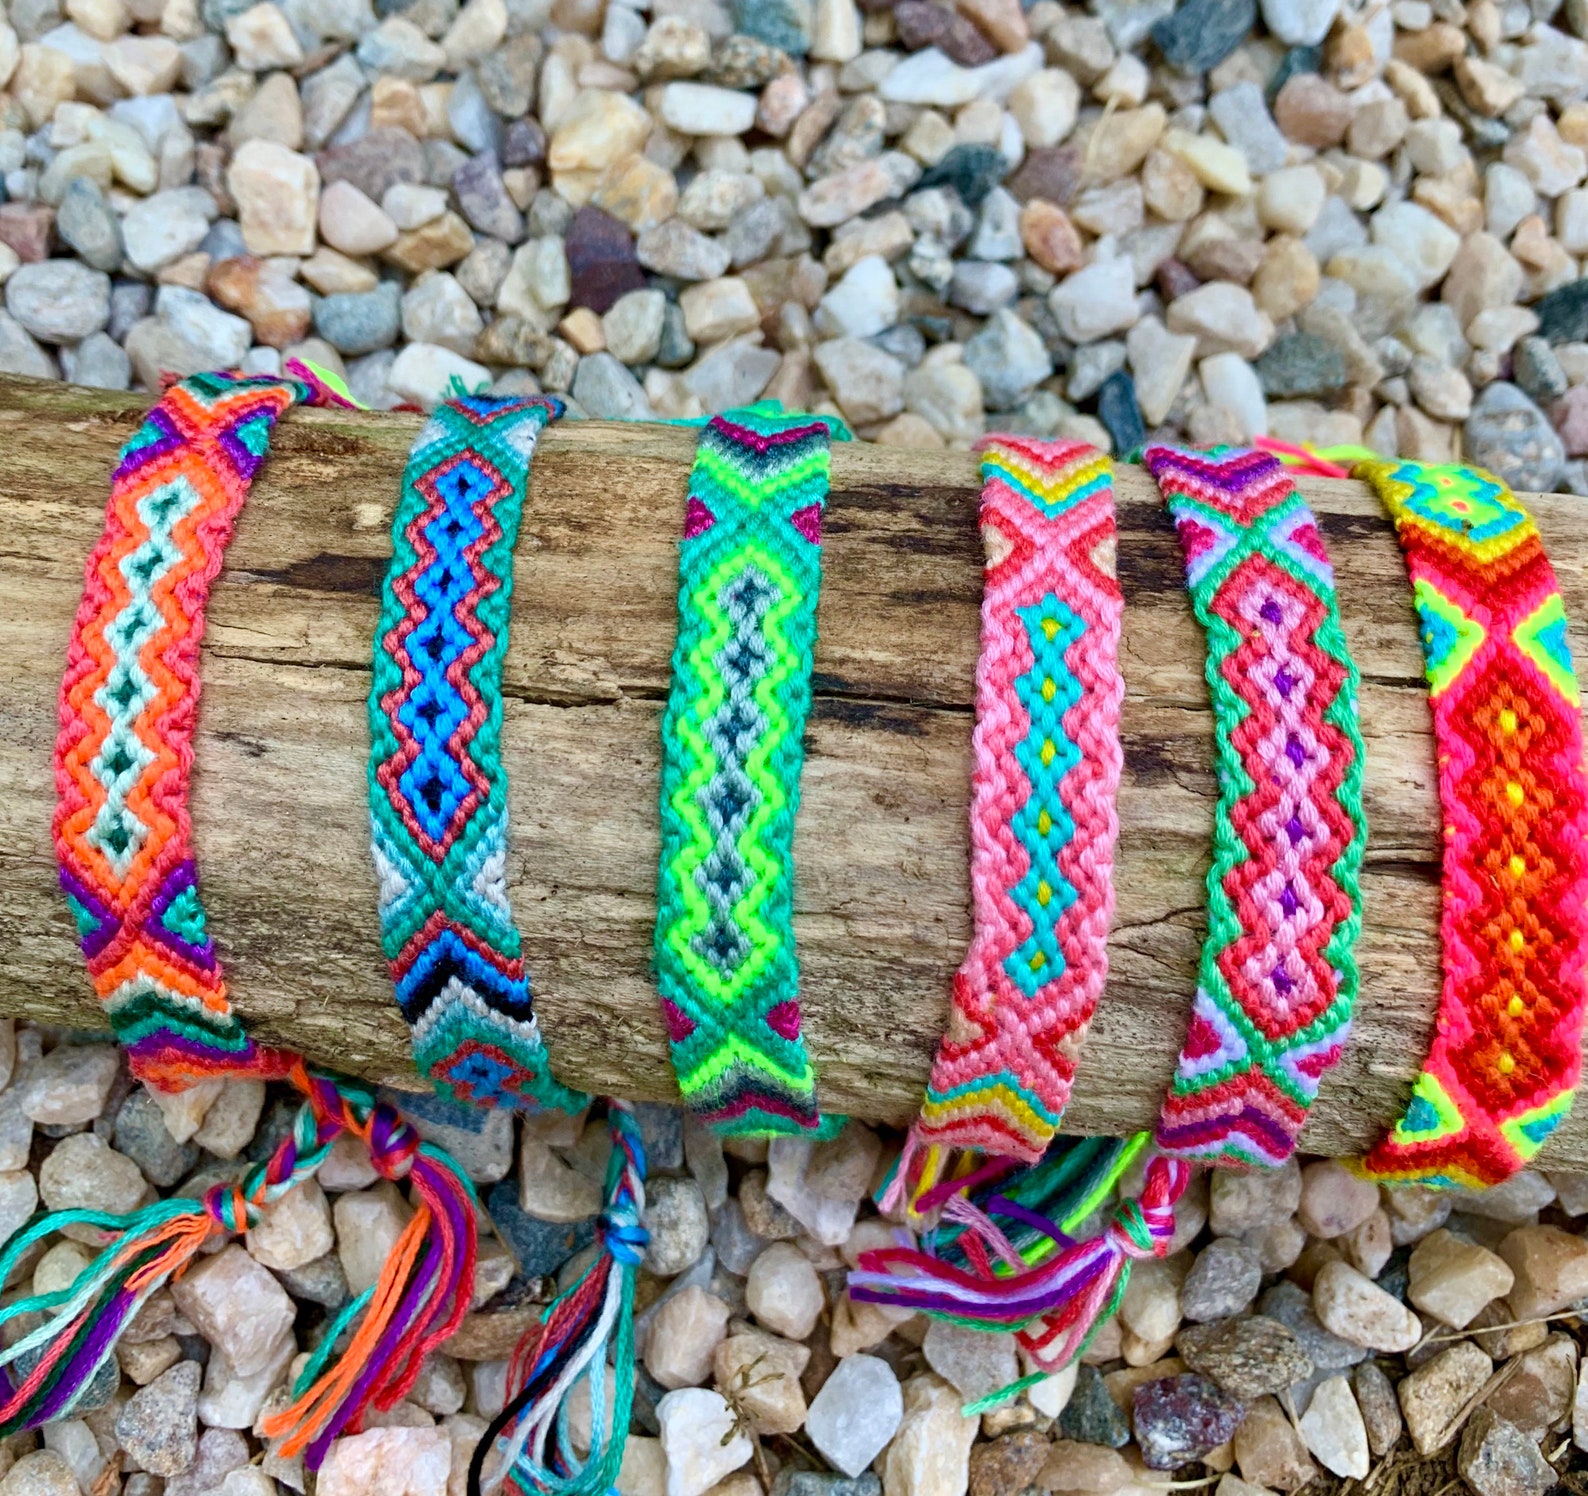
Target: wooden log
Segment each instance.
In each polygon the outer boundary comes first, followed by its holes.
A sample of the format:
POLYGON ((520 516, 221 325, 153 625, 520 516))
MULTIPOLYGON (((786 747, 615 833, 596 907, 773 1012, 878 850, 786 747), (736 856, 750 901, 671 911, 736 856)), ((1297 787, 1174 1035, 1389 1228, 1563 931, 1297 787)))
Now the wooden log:
MULTIPOLYGON (((378 943, 364 795, 370 648, 401 470, 417 417, 296 411, 281 423, 211 600, 194 810, 204 893, 238 1007, 255 1035, 363 1075, 416 1084, 378 943)), ((916 1107, 968 931, 966 800, 980 580, 974 457, 855 445, 834 445, 814 703, 797 843, 796 923, 807 1025, 825 1109, 902 1122, 916 1107)), ((642 1098, 675 1096, 649 971, 657 834, 658 720, 675 628, 676 547, 695 433, 658 426, 577 423, 549 429, 539 447, 520 540, 504 736, 512 803, 511 891, 554 1064, 567 1083, 642 1098)), ((1116 473, 1127 688, 1111 972, 1066 1121, 1073 1131, 1119 1133, 1151 1125, 1182 1038, 1201 938, 1214 787, 1203 640, 1186 602, 1178 547, 1149 477, 1128 466, 1116 473)), ((53 875, 51 753, 64 648, 116 452, 140 418, 141 398, 0 379, 0 1010, 87 1027, 102 1027, 53 875)), ((1324 1084, 1304 1146, 1339 1155, 1363 1148, 1401 1108, 1429 1037, 1439 984, 1438 815, 1426 694, 1403 563, 1377 501, 1360 483, 1304 480, 1336 564, 1344 628, 1362 672, 1368 821, 1361 1001, 1349 1052, 1324 1084)), ((1588 542, 1575 498, 1530 497, 1577 624, 1588 618, 1588 542)), ((1545 1162, 1588 1168, 1588 1107, 1552 1139, 1545 1162)))

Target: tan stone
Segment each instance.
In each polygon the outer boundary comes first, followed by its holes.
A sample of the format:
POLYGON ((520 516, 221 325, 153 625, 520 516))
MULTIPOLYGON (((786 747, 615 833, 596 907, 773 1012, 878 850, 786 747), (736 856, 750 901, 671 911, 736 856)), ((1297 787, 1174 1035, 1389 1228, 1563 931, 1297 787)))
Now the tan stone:
POLYGON ((1085 262, 1084 248, 1079 233, 1064 210, 1055 204, 1039 198, 1030 200, 1020 211, 1019 224, 1022 243, 1031 259, 1050 273, 1064 275, 1080 268, 1085 262))

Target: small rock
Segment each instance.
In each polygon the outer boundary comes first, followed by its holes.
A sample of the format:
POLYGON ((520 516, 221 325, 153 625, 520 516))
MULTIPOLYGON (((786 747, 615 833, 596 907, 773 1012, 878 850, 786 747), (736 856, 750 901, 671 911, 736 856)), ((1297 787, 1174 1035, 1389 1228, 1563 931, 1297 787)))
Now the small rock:
MULTIPOLYGON (((966 341, 963 362, 980 381, 988 409, 1008 410, 1020 404, 1040 382, 1053 374, 1052 360, 1041 338, 1031 326, 1009 309, 1001 309, 993 314, 979 331, 966 341)), ((818 348, 817 358, 820 365, 822 349, 818 348)))
POLYGON ((969 1484, 968 1457, 978 1429, 978 1420, 965 1418, 961 1412, 962 1398, 956 1389, 935 1375, 925 1374, 911 1378, 903 1387, 903 1417, 882 1458, 883 1487, 888 1496, 962 1496, 969 1484))
POLYGON ((1558 1333, 1549 1337, 1544 1344, 1524 1353, 1519 1360, 1518 1368, 1503 1387, 1497 1388, 1486 1400, 1486 1404, 1495 1414, 1510 1421, 1537 1443, 1553 1429, 1564 1426, 1570 1416, 1577 1378, 1577 1346, 1569 1336, 1558 1333))
POLYGON ((715 1348, 714 1367, 716 1385, 727 1392, 751 1420, 758 1435, 795 1433, 807 1423, 807 1404, 799 1378, 812 1357, 810 1348, 759 1331, 747 1330, 727 1337, 715 1348))
POLYGON ((119 1053, 114 1047, 59 1045, 32 1065, 20 1083, 22 1113, 39 1125, 71 1126, 93 1121, 102 1113, 119 1069, 119 1053))
POLYGON ((1408 1351, 1422 1335, 1421 1322, 1404 1305, 1342 1261, 1328 1262, 1317 1275, 1313 1291, 1313 1307, 1321 1324, 1332 1333, 1365 1348, 1386 1352, 1408 1351))
POLYGON ((266 1368, 296 1319, 295 1306, 273 1277, 234 1242, 215 1255, 201 1260, 171 1284, 171 1293, 183 1315, 221 1352, 239 1375, 248 1376, 266 1368))
POLYGON ((1456 1462, 1458 1471, 1477 1496, 1541 1496, 1559 1480, 1556 1472, 1544 1458, 1536 1441, 1485 1406, 1474 1410, 1463 1431, 1456 1462))
POLYGON ((1441 1228, 1420 1240, 1410 1257, 1408 1298, 1416 1307, 1455 1329, 1465 1328, 1488 1303, 1511 1292, 1515 1275, 1503 1259, 1483 1247, 1466 1241, 1441 1228))
POLYGON ((1086 1496, 1108 1496, 1133 1483, 1133 1467, 1115 1450, 1095 1445, 1060 1440, 1050 1444, 1045 1463, 1035 1484, 1042 1489, 1067 1493, 1082 1493, 1086 1496))
POLYGON ((1142 1383, 1133 1393, 1133 1426, 1144 1463, 1151 1470, 1168 1470, 1201 1457, 1233 1437, 1245 1413, 1241 1403, 1204 1376, 1188 1373, 1142 1383))
POLYGON ((1176 1348, 1189 1369, 1215 1379, 1224 1390, 1241 1399, 1251 1399, 1266 1393, 1277 1393, 1310 1375, 1313 1367, 1292 1332, 1276 1320, 1257 1315, 1222 1320, 1218 1323, 1186 1327, 1176 1337, 1176 1348))
POLYGON ((667 1496, 699 1496, 750 1460, 753 1448, 747 1435, 738 1426, 731 1408, 719 1393, 701 1388, 686 1388, 670 1392, 655 1405, 662 1447, 667 1459, 667 1496))
POLYGON ((904 365, 895 358, 857 338, 835 338, 818 345, 813 356, 823 379, 847 419, 859 426, 869 425, 897 414, 903 407, 904 365))
POLYGON ((330 1252, 335 1244, 330 1212, 324 1194, 317 1181, 311 1178, 306 1180, 263 1209, 261 1221, 247 1232, 246 1245, 251 1255, 264 1266, 285 1272, 300 1268, 330 1252))
POLYGON ((192 1141, 217 1157, 229 1159, 238 1156, 255 1135, 266 1097, 265 1083, 253 1080, 228 1080, 226 1086, 206 1112, 200 1125, 193 1135, 192 1141))
POLYGON ((1588 277, 1568 283, 1553 290, 1533 305, 1540 320, 1539 333, 1551 343, 1578 342, 1588 339, 1588 277))
POLYGON ((753 94, 712 85, 675 80, 662 86, 658 108, 659 116, 670 128, 690 136, 737 136, 748 130, 754 122, 757 100, 753 94))
POLYGON ((148 1196, 148 1186, 134 1160, 114 1150, 96 1133, 78 1133, 61 1140, 39 1170, 39 1190, 48 1210, 86 1209, 120 1215, 132 1212, 148 1196))
POLYGON ((1312 1454, 1331 1472, 1345 1478, 1364 1479, 1370 1469, 1370 1452, 1365 1424, 1346 1377, 1338 1374, 1324 1381, 1314 1392, 1310 1403, 1299 1424, 1300 1433, 1312 1454))
POLYGON ((1082 1365, 1078 1372, 1073 1393, 1059 1416, 1058 1427, 1065 1438, 1084 1444, 1120 1449, 1130 1442, 1131 1432, 1129 1421, 1108 1390, 1100 1373, 1091 1365, 1082 1365))
POLYGON ((1473 463, 1485 467, 1518 491, 1552 491, 1565 463, 1565 448, 1541 411, 1513 384, 1496 380, 1481 391, 1464 426, 1466 453, 1473 463))
POLYGON ((194 1462, 198 1444, 197 1403, 202 1371, 197 1362, 183 1360, 134 1394, 120 1410, 115 1425, 117 1441, 140 1467, 152 1473, 168 1477, 180 1474, 194 1462))
MULTIPOLYGON (((1313 1235, 1325 1240, 1344 1235, 1362 1223, 1378 1208, 1379 1192, 1376 1183, 1358 1177, 1338 1163, 1327 1161, 1310 1165, 1302 1171, 1302 1188, 1297 1213, 1302 1225, 1313 1235)), ((1318 358, 1322 352, 1309 345, 1307 352, 1311 358, 1318 358)), ((1265 378, 1265 389, 1271 394, 1280 393, 1265 378)))
MULTIPOLYGON (((1345 357, 1333 343, 1313 333, 1300 331, 1278 339, 1254 365, 1266 396, 1277 399, 1302 398, 1332 394, 1345 388, 1349 381, 1345 357)), ((1363 1193, 1351 1202, 1324 1203, 1323 1208, 1334 1212, 1325 1222, 1327 1230, 1322 1240, 1345 1235, 1363 1223, 1359 1220, 1339 1231, 1333 1228, 1368 1201, 1363 1193)), ((1301 1224, 1314 1235, 1321 1235, 1316 1229, 1316 1217, 1301 1215, 1301 1224)), ((1373 1199, 1372 1209, 1377 1209, 1376 1185, 1367 1184, 1373 1199)), ((1363 1220, 1371 1218, 1371 1209, 1363 1220)))
POLYGON ((1358 1366, 1353 1374, 1355 1396, 1363 1421, 1371 1451, 1375 1458, 1382 1458, 1396 1445, 1403 1429, 1403 1422, 1394 1387, 1375 1361, 1369 1360, 1358 1366))
POLYGON ((745 1287, 746 1303, 751 1313, 767 1328, 792 1340, 801 1341, 809 1336, 825 1304, 821 1282, 806 1256, 790 1243, 774 1242, 760 1254, 750 1268, 745 1287))
POLYGON ((970 1459, 970 1496, 1015 1496, 1031 1487, 1046 1466, 1051 1446, 1045 1436, 1033 1429, 1023 1429, 973 1447, 970 1459))
POLYGON ((720 276, 730 267, 731 252, 726 245, 699 232, 676 216, 641 234, 633 250, 638 264, 657 273, 689 281, 704 281, 720 276))
POLYGON ((23 1454, 0 1481, 0 1496, 81 1496, 81 1488, 71 1467, 63 1457, 52 1450, 43 1449, 23 1454))
POLYGON ((1515 1319, 1533 1319, 1552 1314, 1588 1295, 1588 1241, 1553 1226, 1528 1225, 1513 1231, 1500 1243, 1499 1252, 1515 1273, 1515 1282, 1508 1294, 1508 1304, 1515 1319))
POLYGON ((730 1308, 722 1300, 700 1288, 690 1285, 661 1304, 647 1334, 644 1360, 647 1371, 665 1388, 672 1389, 699 1385, 711 1375, 715 1354, 725 1337, 730 1308))
POLYGON ((227 172, 227 188, 236 203, 239 221, 249 252, 259 255, 307 255, 314 250, 320 179, 314 162, 275 142, 257 139, 244 142, 236 151, 227 172))
POLYGON ((1012 1334, 986 1332, 935 1319, 928 1327, 922 1347, 927 1363, 936 1373, 954 1386, 967 1402, 977 1400, 1015 1381, 1020 1373, 1012 1334))
POLYGON ((317 1496, 368 1496, 377 1491, 383 1496, 447 1496, 453 1460, 452 1439, 443 1427, 396 1427, 376 1428, 332 1441, 317 1476, 317 1496))
POLYGON ((645 1252, 645 1267, 657 1276, 671 1277, 692 1266, 706 1249, 710 1227, 704 1200, 698 1185, 691 1179, 662 1178, 648 1184, 643 1223, 651 1238, 645 1252))
POLYGON ((1427 1456, 1442 1446, 1450 1422, 1487 1381, 1493 1367, 1489 1358, 1470 1341, 1460 1341, 1409 1373, 1398 1385, 1397 1391, 1406 1426, 1419 1453, 1427 1456))
POLYGON ((852 1478, 861 1475, 899 1430, 904 1413, 904 1399, 892 1368, 884 1360, 860 1353, 843 1359, 812 1402, 806 1420, 806 1433, 828 1463, 852 1478))
POLYGON ((368 293, 344 293, 319 298, 313 305, 314 326, 318 334, 339 352, 349 356, 363 355, 394 344, 400 327, 401 313, 401 290, 396 282, 387 280, 368 293))
POLYGON ((1281 1168, 1244 1171, 1214 1170, 1210 1178, 1209 1221, 1216 1236, 1237 1236, 1294 1213, 1301 1197, 1301 1176, 1299 1164, 1292 1157, 1281 1168))
POLYGON ((131 1092, 117 1114, 115 1132, 116 1149, 131 1159, 151 1182, 162 1189, 169 1189, 193 1168, 199 1157, 199 1147, 176 1142, 165 1126, 162 1113, 143 1087, 138 1087, 131 1092))
POLYGON ((1256 18, 1258 0, 1183 0, 1171 17, 1160 21, 1152 28, 1152 37, 1169 63, 1187 73, 1204 73, 1217 66, 1245 40, 1256 18))
MULTIPOLYGON (((1207 402, 1234 417, 1243 441, 1268 434, 1267 406, 1261 381, 1250 363, 1233 353, 1223 353, 1201 360, 1199 374, 1207 402)), ((1261 1266, 1266 1272, 1290 1266, 1301 1247, 1306 1233, 1292 1218, 1277 1222, 1260 1233, 1262 1245, 1254 1248, 1261 1266), (1289 1257, 1284 1257, 1278 1243, 1289 1238, 1294 1236, 1294 1249, 1289 1257), (1271 1252, 1280 1253, 1273 1261, 1268 1260, 1271 1252)))
POLYGON ((1248 359, 1256 359, 1272 341, 1274 329, 1270 318, 1258 309, 1249 291, 1238 285, 1219 282, 1206 284, 1172 301, 1167 309, 1166 323, 1170 332, 1197 337, 1199 356, 1232 350, 1248 359))

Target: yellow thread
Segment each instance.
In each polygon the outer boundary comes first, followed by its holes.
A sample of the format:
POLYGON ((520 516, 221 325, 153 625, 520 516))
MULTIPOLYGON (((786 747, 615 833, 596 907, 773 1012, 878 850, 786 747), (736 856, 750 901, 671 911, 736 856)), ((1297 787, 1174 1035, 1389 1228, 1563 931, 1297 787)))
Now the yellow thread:
POLYGON ((1042 626, 1046 639, 1051 642, 1056 636, 1058 629, 1058 620, 1051 618, 1044 618, 1042 621, 1042 626))
POLYGON ((1510 934, 1509 939, 1509 943, 1513 951, 1519 952, 1523 950, 1525 945, 1525 939, 1522 933, 1519 929, 1513 929, 1510 934))
POLYGON ((1039 951, 1030 960, 1030 969, 1034 971, 1039 970, 1045 965, 1046 958, 1044 953, 1039 951))
POLYGON ((1046 678, 1042 683, 1041 692, 1044 702, 1052 702, 1056 694, 1056 683, 1050 678, 1046 678))
POLYGON ((1052 740, 1045 740, 1042 746, 1040 754, 1041 762, 1045 767, 1050 765, 1056 753, 1056 748, 1052 740))
POLYGON ((1037 825, 1040 835, 1046 836, 1052 828, 1052 818, 1048 811, 1044 808, 1039 814, 1037 825))
POLYGON ((1052 896, 1052 886, 1045 880, 1041 880, 1038 885, 1037 894, 1039 904, 1045 907, 1049 902, 1052 896))
POLYGON ((1498 1063, 1498 1067, 1501 1073, 1505 1075, 1511 1074, 1515 1067, 1515 1063, 1512 1057, 1509 1053, 1502 1053, 1498 1063))
POLYGON ((1520 879, 1526 871, 1526 865, 1524 859, 1519 855, 1513 854, 1509 860, 1509 872, 1513 878, 1520 879))
POLYGON ((1500 715, 1500 724, 1504 733, 1514 733, 1518 728, 1518 719, 1516 713, 1510 709, 1504 709, 1500 715))
POLYGON ((1519 996, 1513 996, 1508 1003, 1508 1011, 1511 1017, 1519 1017, 1523 1014, 1525 1005, 1519 996))
POLYGON ((1508 781, 1506 788, 1506 794, 1513 806, 1520 807, 1525 799, 1523 788, 1518 781, 1508 781))

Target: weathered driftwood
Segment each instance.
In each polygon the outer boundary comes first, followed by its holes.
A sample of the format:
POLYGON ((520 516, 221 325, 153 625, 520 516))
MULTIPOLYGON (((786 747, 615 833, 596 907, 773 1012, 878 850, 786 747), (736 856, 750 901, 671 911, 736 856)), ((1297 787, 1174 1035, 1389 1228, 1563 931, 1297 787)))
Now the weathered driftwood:
MULTIPOLYGON (((295 412, 282 423, 212 597, 194 806, 204 890, 239 1008, 256 1034, 353 1071, 412 1084, 407 1042, 378 948, 363 793, 369 656, 393 505, 417 417, 295 412)), ((871 1119, 904 1120, 916 1104, 968 930, 965 813, 981 560, 973 457, 853 445, 834 446, 814 706, 797 839, 797 925, 808 1028, 825 1106, 871 1119)), ((566 1082, 642 1098, 675 1095, 648 973, 657 833, 658 718, 674 631, 676 543, 695 435, 683 429, 584 423, 548 430, 540 444, 521 537, 505 728, 514 833, 511 887, 551 1051, 566 1082)), ((1128 466, 1117 473, 1127 704, 1112 969, 1067 1120, 1078 1131, 1119 1132, 1150 1125, 1182 1035, 1201 936, 1213 782, 1203 642, 1185 601, 1178 548, 1149 479, 1128 466)), ((0 382, 0 1010, 91 1027, 98 1017, 53 876, 50 755, 64 646, 116 449, 136 425, 139 399, 18 380, 0 382)), ((1345 629, 1362 674, 1368 845, 1362 998, 1349 1055, 1325 1083, 1305 1144, 1325 1153, 1359 1149, 1400 1108, 1429 1034, 1439 982, 1437 812, 1425 691, 1402 561, 1376 500, 1358 483, 1305 481, 1338 568, 1345 629)), ((1534 500, 1574 619, 1588 619, 1588 545, 1577 499, 1534 500)), ((1545 1160, 1588 1168, 1588 1107, 1559 1131, 1545 1160)))

